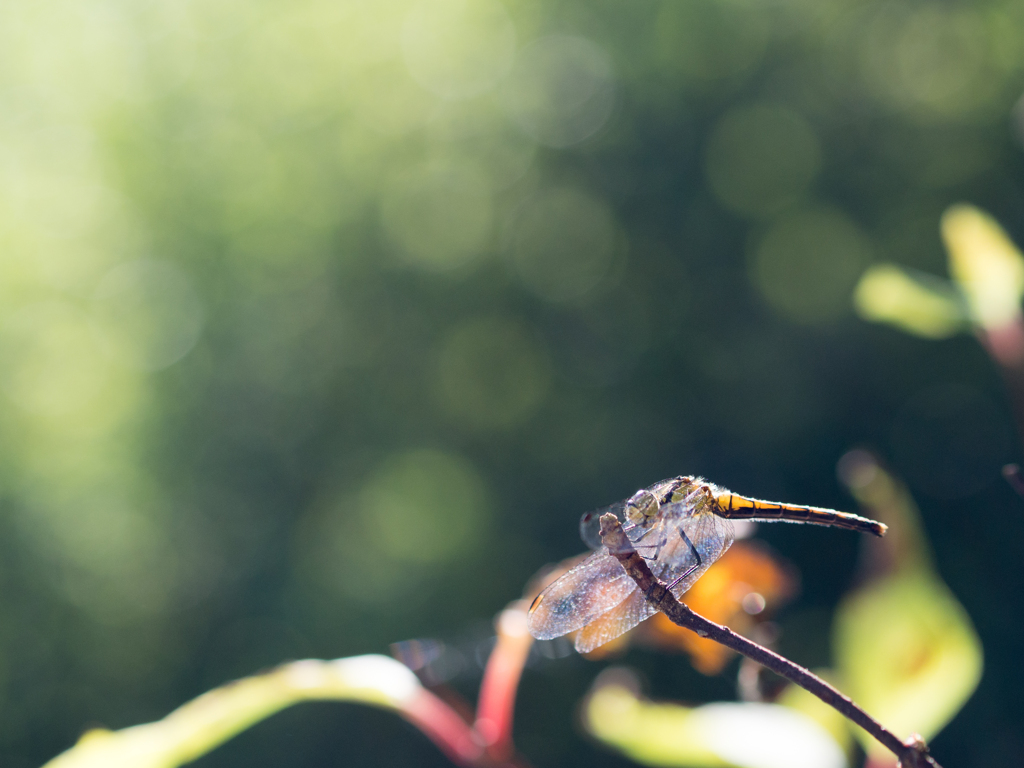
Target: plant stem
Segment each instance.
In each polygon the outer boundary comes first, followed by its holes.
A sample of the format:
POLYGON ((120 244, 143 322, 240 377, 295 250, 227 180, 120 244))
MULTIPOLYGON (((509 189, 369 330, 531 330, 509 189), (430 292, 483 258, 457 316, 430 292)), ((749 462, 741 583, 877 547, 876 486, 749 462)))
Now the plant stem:
POLYGON ((903 766, 910 768, 941 768, 929 754, 926 743, 917 734, 903 742, 841 692, 805 668, 723 626, 704 618, 682 603, 655 577, 644 559, 638 555, 614 515, 609 513, 601 517, 601 534, 603 542, 639 587, 652 605, 663 612, 674 623, 715 641, 751 659, 805 689, 861 727, 897 756, 903 766))
POLYGON ((513 766, 517 764, 526 765, 515 753, 512 736, 512 727, 517 688, 533 641, 527 627, 526 604, 521 600, 513 603, 500 614, 496 622, 497 642, 488 659, 479 692, 477 713, 474 729, 486 749, 487 756, 493 763, 513 766))

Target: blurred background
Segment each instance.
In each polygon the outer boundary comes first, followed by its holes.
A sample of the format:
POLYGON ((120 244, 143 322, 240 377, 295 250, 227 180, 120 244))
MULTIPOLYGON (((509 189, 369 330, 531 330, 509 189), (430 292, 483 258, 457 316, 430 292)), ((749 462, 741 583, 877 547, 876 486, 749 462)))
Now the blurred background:
MULTIPOLYGON (((948 272, 938 222, 948 205, 966 200, 987 210, 1023 243, 1024 5, 1010 0, 966 2, 771 0, 434 0, 13 1, 0 4, 0 750, 6 767, 34 768, 68 747, 87 726, 122 727, 157 718, 209 688, 288 659, 384 652, 393 641, 431 636, 472 652, 490 637, 492 619, 540 567, 579 552, 577 516, 673 474, 701 474, 742 494, 856 511, 836 473, 837 461, 854 446, 873 450, 917 498, 938 573, 971 617, 984 647, 986 670, 976 694, 931 745, 946 765, 1009 765, 1024 754, 1023 502, 999 474, 1021 451, 999 369, 969 333, 932 341, 857 317, 852 296, 865 269, 889 261, 942 280, 948 272)), ((306 704, 276 716, 200 760, 202 766, 448 765, 428 739, 393 715, 341 704, 306 704)), ((780 650, 808 666, 829 664, 832 611, 855 580, 861 538, 846 531, 763 525, 757 533, 799 572, 803 591, 778 617, 780 650)), ((574 710, 602 665, 572 656, 531 665, 520 688, 516 743, 536 766, 632 765, 580 734, 574 710)), ((683 658, 631 650, 628 662, 646 673, 651 695, 696 703, 735 698, 735 672, 704 678, 683 658)), ((472 696, 480 670, 472 665, 450 684, 472 696)))

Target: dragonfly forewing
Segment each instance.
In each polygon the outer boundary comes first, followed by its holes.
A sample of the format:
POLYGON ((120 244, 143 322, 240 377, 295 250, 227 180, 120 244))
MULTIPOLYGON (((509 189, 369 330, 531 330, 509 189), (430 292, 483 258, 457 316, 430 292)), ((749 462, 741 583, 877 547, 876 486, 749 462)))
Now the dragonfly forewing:
POLYGON ((552 639, 579 629, 622 603, 636 588, 635 582, 628 576, 616 558, 603 547, 548 586, 534 601, 529 613, 528 626, 531 633, 536 639, 552 639))

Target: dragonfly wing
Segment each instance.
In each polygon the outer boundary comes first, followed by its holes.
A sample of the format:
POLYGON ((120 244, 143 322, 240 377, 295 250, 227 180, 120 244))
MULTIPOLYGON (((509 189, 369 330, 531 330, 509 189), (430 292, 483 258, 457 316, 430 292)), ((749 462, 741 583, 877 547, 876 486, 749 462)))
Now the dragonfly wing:
MULTIPOLYGON (((734 539, 731 521, 718 517, 692 500, 665 505, 657 523, 633 542, 638 552, 644 557, 655 576, 665 584, 671 584, 679 579, 671 591, 677 598, 683 595, 728 548, 734 539)), ((575 640, 576 649, 582 653, 588 652, 614 639, 654 614, 656 610, 638 589, 634 589, 621 603, 595 618, 580 629, 575 640)))
POLYGON ((582 563, 566 573, 550 585, 535 599, 528 616, 528 628, 536 639, 552 639, 579 629, 620 604, 636 589, 636 584, 626 573, 618 561, 603 547, 582 563))
POLYGON ((657 578, 667 585, 673 585, 672 592, 677 598, 685 593, 722 554, 731 546, 734 536, 731 521, 717 516, 702 506, 688 502, 678 502, 663 507, 662 528, 658 536, 665 541, 655 559, 649 561, 652 571, 657 578))
POLYGON ((580 535, 586 545, 593 550, 599 550, 602 546, 602 540, 600 534, 600 517, 607 513, 613 513, 619 520, 621 524, 625 522, 624 510, 626 505, 626 501, 621 501, 612 505, 585 513, 580 519, 580 535))
POLYGON ((575 639, 575 649, 581 653, 586 653, 620 636, 654 614, 655 610, 637 588, 621 603, 579 630, 575 639))

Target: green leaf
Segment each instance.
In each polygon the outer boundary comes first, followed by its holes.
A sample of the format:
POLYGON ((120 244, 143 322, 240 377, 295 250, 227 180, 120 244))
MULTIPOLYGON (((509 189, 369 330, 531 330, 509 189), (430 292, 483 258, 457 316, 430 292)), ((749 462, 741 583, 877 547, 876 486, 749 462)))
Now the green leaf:
POLYGON ((424 691, 413 673, 399 662, 384 656, 369 655, 329 661, 308 660, 289 663, 264 674, 239 680, 208 692, 177 709, 161 720, 113 732, 100 729, 87 732, 76 745, 47 763, 43 768, 173 768, 196 759, 233 736, 283 708, 301 701, 320 699, 355 701, 406 713, 424 691))
MULTIPOLYGON (((888 473, 870 453, 853 450, 840 461, 840 474, 868 514, 890 525, 886 538, 865 543, 873 549, 874 579, 843 600, 834 619, 833 640, 837 671, 844 682, 844 692, 891 731, 904 738, 916 732, 929 740, 955 715, 976 688, 982 671, 982 648, 968 614, 932 568, 933 560, 914 500, 902 483, 888 473)), ((857 727, 856 734, 870 754, 887 754, 883 747, 857 727)))
POLYGON ((918 336, 935 339, 948 337, 967 329, 969 325, 962 296, 947 282, 931 276, 911 273, 893 264, 878 264, 868 269, 862 276, 854 292, 854 304, 859 315, 866 320, 888 323, 918 336))
POLYGON ((950 207, 942 216, 941 231, 948 252, 950 273, 967 298, 974 322, 989 330, 1002 328, 1020 317, 1020 304, 1024 291, 1024 257, 997 222, 987 214, 972 206, 961 204, 950 207))
MULTIPOLYGON (((921 566, 896 572, 853 594, 841 604, 836 617, 834 638, 837 667, 846 685, 845 692, 881 723, 903 738, 916 731, 929 740, 955 715, 976 688, 982 671, 982 648, 967 613, 943 583, 927 567, 921 566)), ((884 748, 858 727, 857 734, 869 754, 888 754, 884 748)))

